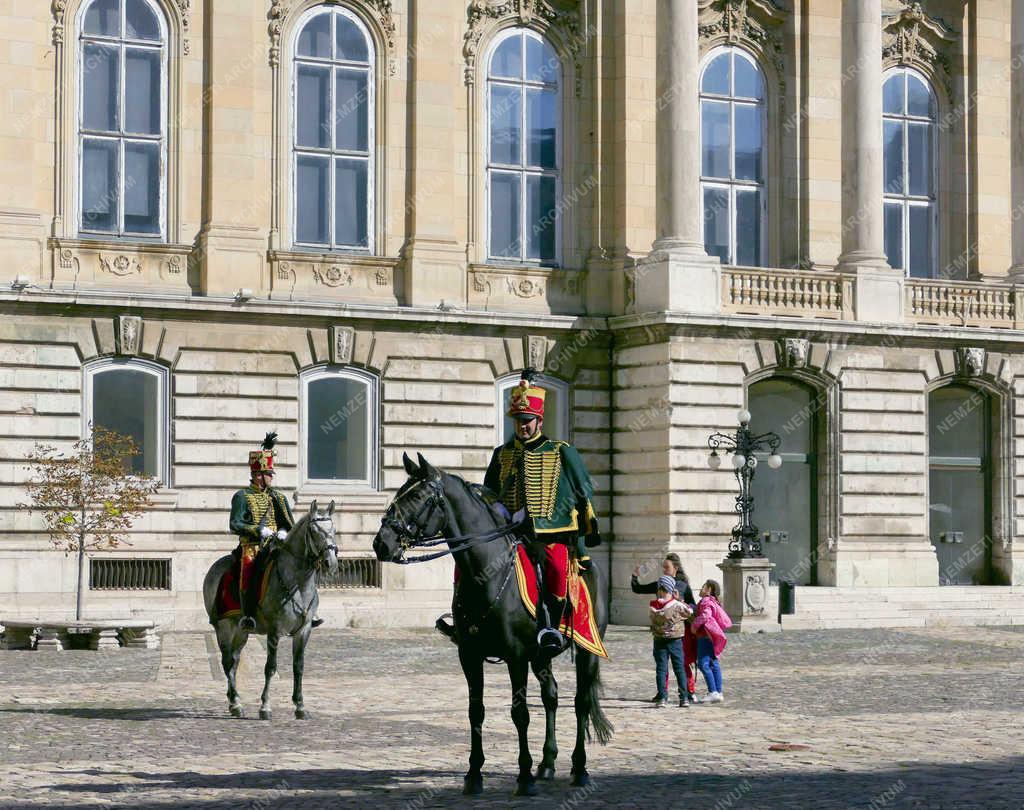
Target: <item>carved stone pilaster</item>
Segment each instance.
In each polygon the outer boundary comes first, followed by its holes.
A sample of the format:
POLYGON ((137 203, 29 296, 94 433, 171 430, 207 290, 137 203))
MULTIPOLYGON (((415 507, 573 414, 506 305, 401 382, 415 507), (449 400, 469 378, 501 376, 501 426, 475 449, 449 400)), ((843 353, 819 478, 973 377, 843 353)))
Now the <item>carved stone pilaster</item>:
POLYGON ((926 13, 919 2, 912 2, 899 11, 883 15, 883 68, 898 66, 916 67, 942 84, 947 96, 951 97, 952 85, 952 60, 950 51, 957 38, 953 28, 941 20, 926 13))
POLYGON ((67 7, 67 0, 53 0, 51 8, 54 18, 54 23, 52 29, 52 43, 56 46, 61 46, 64 42, 64 30, 65 18, 67 7))
POLYGON ((189 40, 191 8, 191 0, 175 0, 180 13, 182 32, 182 51, 185 56, 190 55, 190 40, 189 40))
POLYGON ((329 331, 329 341, 330 363, 338 365, 347 365, 351 363, 353 354, 355 333, 354 327, 342 326, 330 326, 329 331))
POLYGON ((114 333, 115 337, 115 350, 117 354, 129 356, 138 354, 141 342, 142 320, 141 316, 116 316, 114 333))
POLYGON ((582 55, 585 38, 582 21, 582 9, 577 0, 472 0, 469 6, 467 31, 464 37, 465 81, 467 85, 474 85, 476 75, 476 63, 481 43, 489 34, 510 23, 532 27, 549 36, 553 44, 572 60, 574 68, 576 96, 582 95, 582 55))

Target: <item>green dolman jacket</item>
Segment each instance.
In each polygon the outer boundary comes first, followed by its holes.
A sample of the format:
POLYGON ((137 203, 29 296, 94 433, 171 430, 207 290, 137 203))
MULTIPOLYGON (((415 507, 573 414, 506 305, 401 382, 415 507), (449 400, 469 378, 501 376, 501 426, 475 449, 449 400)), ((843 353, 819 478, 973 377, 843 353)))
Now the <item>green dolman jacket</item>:
POLYGON ((232 499, 229 525, 232 533, 239 536, 242 542, 258 542, 260 538, 258 528, 263 516, 272 505, 264 525, 273 531, 280 529, 290 530, 295 523, 286 497, 278 490, 271 488, 262 492, 250 486, 236 491, 232 499))
POLYGON ((587 546, 600 543, 595 512, 591 502, 593 486, 579 452, 567 442, 552 440, 542 434, 524 443, 515 438, 495 449, 486 473, 484 483, 513 514, 524 507, 530 518, 537 539, 547 542, 574 543, 579 535, 588 537, 587 546))

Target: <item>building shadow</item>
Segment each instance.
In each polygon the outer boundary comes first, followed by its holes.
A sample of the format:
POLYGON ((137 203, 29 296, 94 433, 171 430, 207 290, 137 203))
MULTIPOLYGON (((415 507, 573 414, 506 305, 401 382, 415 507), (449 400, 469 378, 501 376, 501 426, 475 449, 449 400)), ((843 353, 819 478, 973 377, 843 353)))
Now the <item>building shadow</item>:
MULTIPOLYGON (((140 810, 167 808, 166 791, 177 797, 173 807, 212 810, 314 806, 396 808, 529 806, 534 807, 636 806, 645 804, 662 809, 699 807, 746 808, 812 807, 816 810, 836 808, 984 808, 988 810, 1018 810, 1024 782, 1024 755, 993 761, 929 765, 909 763, 874 772, 827 771, 801 772, 782 767, 777 770, 711 774, 682 771, 676 775, 602 772, 596 764, 591 786, 574 790, 568 783, 568 762, 561 762, 557 780, 541 784, 541 795, 532 799, 511 799, 515 776, 511 770, 485 770, 485 794, 476 800, 461 796, 462 773, 448 770, 382 768, 374 770, 349 768, 248 770, 230 774, 204 774, 187 771, 155 773, 144 770, 126 770, 122 773, 93 769, 66 772, 74 776, 124 780, 111 784, 66 783, 53 785, 50 790, 80 796, 83 805, 93 803, 90 794, 107 806, 125 805, 140 810), (218 796, 182 804, 181 799, 196 790, 217 792, 218 796)), ((3 804, 10 810, 67 807, 66 797, 51 803, 3 804)), ((381 749, 381 760, 386 763, 387 750, 381 749)))

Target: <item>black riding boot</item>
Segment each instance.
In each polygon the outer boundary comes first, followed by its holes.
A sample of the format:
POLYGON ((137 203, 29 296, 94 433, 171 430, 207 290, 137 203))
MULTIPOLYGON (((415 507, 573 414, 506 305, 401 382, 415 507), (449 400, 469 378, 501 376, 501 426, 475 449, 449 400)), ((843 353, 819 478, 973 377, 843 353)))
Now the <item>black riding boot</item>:
POLYGON ((535 566, 538 590, 536 617, 537 631, 537 639, 541 652, 546 655, 553 656, 561 652, 564 645, 564 638, 552 619, 550 607, 550 598, 544 580, 543 564, 538 562, 535 566))
POLYGON ((452 612, 443 614, 435 621, 435 629, 450 640, 453 643, 457 645, 459 641, 457 631, 454 622, 454 613, 456 602, 456 596, 453 592, 452 608, 452 612), (451 624, 446 620, 452 619, 451 624))

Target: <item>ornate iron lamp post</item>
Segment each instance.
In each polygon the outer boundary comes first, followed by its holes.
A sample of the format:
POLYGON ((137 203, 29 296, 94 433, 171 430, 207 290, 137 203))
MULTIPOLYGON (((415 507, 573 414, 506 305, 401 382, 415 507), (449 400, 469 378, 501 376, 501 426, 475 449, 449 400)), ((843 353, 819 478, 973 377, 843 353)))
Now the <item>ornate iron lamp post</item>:
POLYGON ((739 426, 734 436, 716 432, 707 439, 712 452, 708 462, 710 469, 719 469, 723 458, 717 453, 720 449, 731 456, 731 462, 739 487, 735 508, 739 516, 739 522, 732 530, 732 538, 729 543, 728 558, 735 559, 764 558, 757 527, 752 522, 754 500, 750 492, 750 485, 758 464, 757 453, 770 453, 767 463, 773 469, 778 469, 783 462, 777 451, 781 442, 779 435, 772 432, 754 435, 748 427, 751 417, 750 412, 744 409, 737 413, 739 426))

